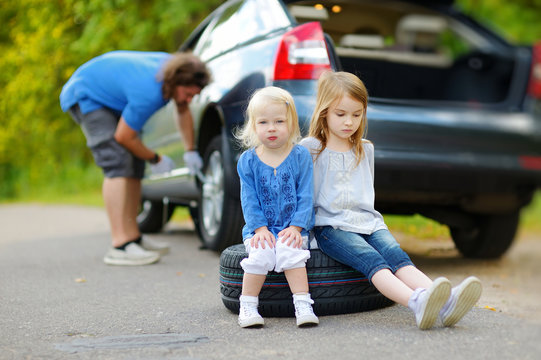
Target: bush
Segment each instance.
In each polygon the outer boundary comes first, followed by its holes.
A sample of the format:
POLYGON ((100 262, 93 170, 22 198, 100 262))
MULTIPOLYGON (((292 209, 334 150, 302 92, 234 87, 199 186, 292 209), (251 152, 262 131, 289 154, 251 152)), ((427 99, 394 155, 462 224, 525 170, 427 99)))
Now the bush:
MULTIPOLYGON (((210 10, 222 2, 218 0, 133 0, 21 0, 17 1, 3 1, 0 10, 0 87, 3 91, 0 100, 0 116, 2 123, 0 130, 0 200, 15 199, 57 188, 61 193, 81 191, 81 187, 70 184, 98 187, 101 181, 92 165, 93 161, 80 130, 60 108, 58 98, 63 85, 78 66, 99 54, 116 49, 175 51, 185 38, 210 10)), ((541 38, 541 16, 541 0, 524 0, 511 2, 502 0, 458 0, 457 4, 483 20, 505 25, 507 37, 518 42, 530 43, 541 38)))
POLYGON ((175 0, 133 1, 125 0, 23 0, 3 2, 0 11, 0 21, 3 25, 0 29, 0 87, 3 91, 0 101, 0 118, 4 120, 0 132, 0 200, 17 199, 29 192, 37 192, 40 188, 78 191, 78 186, 65 186, 70 183, 80 184, 86 173, 93 162, 90 152, 86 149, 84 137, 80 130, 68 116, 61 111, 58 98, 63 85, 78 66, 99 54, 115 49, 175 51, 184 38, 219 1, 175 0))

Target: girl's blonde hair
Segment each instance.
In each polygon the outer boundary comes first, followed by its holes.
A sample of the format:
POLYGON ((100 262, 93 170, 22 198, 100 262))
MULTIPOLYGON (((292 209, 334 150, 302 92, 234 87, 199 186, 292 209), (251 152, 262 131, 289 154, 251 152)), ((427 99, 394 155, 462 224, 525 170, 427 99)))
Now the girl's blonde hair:
POLYGON ((326 148, 329 135, 329 131, 327 123, 327 116, 329 108, 345 96, 349 96, 362 104, 363 108, 363 112, 360 125, 358 129, 350 138, 358 164, 364 155, 362 144, 364 135, 366 135, 367 121, 366 113, 368 101, 368 94, 365 86, 361 80, 353 74, 346 72, 338 72, 326 71, 320 77, 318 81, 318 89, 315 109, 310 123, 309 136, 316 138, 321 142, 321 147, 316 155, 318 156, 326 148))
POLYGON ((296 143, 301 139, 300 130, 298 122, 298 117, 293 99, 289 92, 280 88, 271 86, 260 89, 254 92, 249 102, 246 112, 246 120, 244 126, 234 134, 244 148, 249 148, 259 146, 260 142, 257 136, 255 129, 256 122, 255 121, 257 114, 262 107, 271 104, 284 104, 286 107, 286 117, 289 133, 288 142, 292 144, 296 143))

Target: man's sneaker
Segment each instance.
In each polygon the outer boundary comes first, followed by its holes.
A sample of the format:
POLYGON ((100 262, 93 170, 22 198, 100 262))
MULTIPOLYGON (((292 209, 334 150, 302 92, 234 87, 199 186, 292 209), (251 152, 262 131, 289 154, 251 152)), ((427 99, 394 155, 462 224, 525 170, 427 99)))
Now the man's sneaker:
POLYGON ((314 302, 311 298, 310 294, 293 294, 293 300, 295 309, 296 323, 298 327, 305 326, 316 325, 320 323, 318 317, 314 314, 312 306, 314 302))
POLYGON ((160 255, 157 253, 152 251, 148 251, 144 249, 136 243, 131 243, 126 246, 124 250, 120 250, 115 248, 110 248, 106 254, 104 258, 104 262, 109 265, 135 266, 140 265, 146 265, 151 264, 156 262, 160 259, 160 255))
POLYGON ((439 316, 444 326, 448 327, 453 326, 464 317, 464 316, 477 302, 481 296, 482 288, 481 282, 477 277, 472 276, 465 279, 462 283, 451 290, 451 294, 447 302, 440 312, 439 316))
POLYGON ((154 240, 149 238, 143 235, 140 245, 143 249, 159 253, 161 255, 165 255, 170 252, 169 251, 169 245, 166 243, 154 240))
POLYGON ((449 298, 451 290, 451 285, 448 279, 441 277, 434 281, 430 288, 426 289, 422 288, 416 289, 408 301, 408 306, 415 314, 417 326, 422 330, 431 328, 437 319, 440 311, 449 298))
POLYGON ((258 298, 251 296, 245 296, 241 295, 240 299, 240 307, 238 321, 239 325, 244 328, 248 327, 263 326, 264 324, 264 319, 260 315, 257 310, 258 304, 258 298))

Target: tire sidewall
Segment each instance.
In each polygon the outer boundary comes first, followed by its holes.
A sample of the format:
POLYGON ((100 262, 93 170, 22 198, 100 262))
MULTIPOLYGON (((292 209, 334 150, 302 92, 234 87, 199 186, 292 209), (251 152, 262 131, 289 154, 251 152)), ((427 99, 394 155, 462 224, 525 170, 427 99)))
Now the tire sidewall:
POLYGON ((141 210, 138 214, 136 219, 139 230, 143 233, 156 233, 160 231, 165 223, 169 220, 173 213, 174 209, 173 205, 169 204, 166 215, 167 219, 164 219, 164 204, 159 201, 153 201, 146 199, 141 199, 141 210))
MULTIPOLYGON (((326 315, 343 314, 371 310, 391 305, 393 302, 383 296, 368 280, 365 275, 329 257, 318 249, 310 249, 311 256, 306 265, 311 296, 314 301, 314 310, 317 315, 326 315)), ((248 256, 242 244, 227 247, 222 253, 220 259, 220 289, 224 306, 233 312, 238 313, 240 304, 238 299, 242 291, 242 283, 243 271, 239 261, 248 256)), ((259 295, 259 310, 262 316, 281 317, 287 317, 294 316, 294 307, 292 301, 292 295, 285 277, 283 273, 269 272, 259 295)))
POLYGON ((240 201, 232 195, 232 181, 231 168, 234 166, 228 166, 223 147, 224 146, 221 135, 212 139, 205 152, 204 159, 203 174, 208 169, 209 159, 214 152, 219 152, 220 154, 223 177, 223 200, 221 212, 222 216, 217 232, 213 235, 209 234, 208 230, 205 226, 204 222, 203 205, 203 184, 200 184, 200 193, 197 212, 198 224, 198 233, 204 246, 209 249, 217 251, 221 251, 231 244, 239 243, 241 238, 241 232, 243 220, 240 208, 240 201))

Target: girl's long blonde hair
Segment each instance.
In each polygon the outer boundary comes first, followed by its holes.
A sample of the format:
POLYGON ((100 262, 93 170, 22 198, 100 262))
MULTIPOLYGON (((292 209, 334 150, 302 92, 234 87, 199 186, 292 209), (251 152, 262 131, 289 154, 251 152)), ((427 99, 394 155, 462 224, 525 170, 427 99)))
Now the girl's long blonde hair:
POLYGON ((235 134, 235 136, 243 148, 248 148, 257 147, 260 143, 255 130, 255 120, 258 110, 271 103, 278 104, 284 104, 286 107, 286 117, 289 133, 288 143, 295 144, 301 139, 300 130, 296 108, 291 94, 286 90, 273 86, 269 86, 261 89, 254 92, 249 102, 246 112, 246 120, 244 125, 235 134))
POLYGON ((340 72, 326 71, 320 77, 318 81, 318 89, 315 109, 311 119, 309 131, 309 136, 316 138, 320 141, 321 147, 316 154, 317 157, 326 148, 329 135, 329 131, 327 123, 327 115, 330 107, 345 96, 349 96, 363 104, 363 112, 359 128, 350 138, 358 164, 364 155, 362 143, 367 140, 362 139, 366 135, 367 121, 366 115, 368 100, 368 93, 364 84, 358 77, 353 74, 346 72, 340 72))

